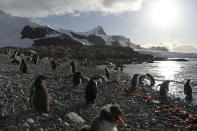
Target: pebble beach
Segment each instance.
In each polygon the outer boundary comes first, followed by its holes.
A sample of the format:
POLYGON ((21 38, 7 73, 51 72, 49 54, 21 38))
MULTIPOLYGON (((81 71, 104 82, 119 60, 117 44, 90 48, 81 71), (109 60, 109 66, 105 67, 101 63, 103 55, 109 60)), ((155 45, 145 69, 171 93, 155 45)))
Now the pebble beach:
MULTIPOLYGON (((10 63, 12 59, 8 55, 0 54, 0 130, 5 131, 24 130, 26 131, 31 130, 42 131, 40 130, 49 131, 77 131, 83 126, 91 123, 92 119, 97 116, 101 108, 107 104, 114 103, 119 104, 123 112, 122 118, 128 126, 124 127, 118 124, 118 131, 149 131, 156 131, 161 130, 165 131, 170 130, 197 130, 197 126, 196 107, 190 105, 182 101, 181 99, 170 96, 164 100, 160 100, 159 93, 151 88, 143 87, 139 87, 135 93, 129 93, 128 90, 130 83, 131 77, 124 73, 119 71, 111 71, 111 77, 107 82, 103 81, 102 84, 98 84, 98 92, 96 102, 95 104, 91 105, 86 104, 85 95, 85 88, 87 84, 87 81, 83 80, 81 86, 73 89, 73 87, 69 61, 66 62, 64 58, 58 60, 60 65, 56 70, 52 70, 49 60, 43 59, 39 60, 38 64, 34 64, 28 61, 30 72, 26 74, 22 74, 19 70, 19 65, 10 63), (29 99, 30 89, 36 78, 40 74, 47 76, 45 83, 50 95, 50 114, 36 112, 30 108, 29 99)), ((77 68, 83 75, 89 78, 95 75, 105 75, 105 71, 101 68, 89 66, 84 67, 78 63, 77 68)))

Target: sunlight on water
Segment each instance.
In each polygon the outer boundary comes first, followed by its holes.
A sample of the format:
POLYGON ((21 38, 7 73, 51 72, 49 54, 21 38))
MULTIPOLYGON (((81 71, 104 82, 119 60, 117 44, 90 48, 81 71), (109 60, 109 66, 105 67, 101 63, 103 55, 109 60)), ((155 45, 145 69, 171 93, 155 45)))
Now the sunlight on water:
POLYGON ((164 76, 164 79, 167 80, 174 80, 176 79, 175 76, 180 70, 180 66, 179 63, 171 61, 164 61, 159 63, 158 64, 158 73, 162 75, 160 76, 164 76))
POLYGON ((193 83, 192 87, 193 91, 193 97, 194 101, 192 102, 196 103, 197 101, 197 60, 192 60, 188 62, 164 61, 157 61, 153 63, 137 64, 133 64, 126 66, 124 72, 128 73, 131 77, 136 73, 140 74, 144 74, 148 73, 155 77, 156 82, 156 86, 152 88, 159 90, 159 88, 157 85, 162 83, 162 82, 166 80, 170 80, 174 82, 170 82, 169 87, 169 94, 173 95, 176 97, 185 98, 184 91, 184 83, 185 83, 187 79, 191 79, 192 84, 193 83))

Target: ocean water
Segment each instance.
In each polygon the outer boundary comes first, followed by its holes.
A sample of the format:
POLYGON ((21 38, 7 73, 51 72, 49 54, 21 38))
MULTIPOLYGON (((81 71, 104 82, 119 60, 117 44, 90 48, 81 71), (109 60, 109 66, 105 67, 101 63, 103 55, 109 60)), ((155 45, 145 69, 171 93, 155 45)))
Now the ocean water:
POLYGON ((153 86, 154 89, 159 90, 159 86, 156 86, 161 83, 166 80, 171 80, 174 82, 170 82, 169 87, 169 94, 173 95, 176 97, 180 97, 181 99, 185 99, 184 91, 184 83, 185 83, 187 79, 191 79, 191 83, 193 94, 193 99, 192 103, 196 105, 197 103, 197 58, 193 59, 195 58, 190 59, 188 58, 189 61, 185 62, 169 61, 157 61, 153 63, 136 64, 126 65, 125 69, 124 67, 124 72, 128 74, 129 74, 132 78, 133 74, 139 73, 137 74, 144 74, 148 73, 152 75, 155 79, 156 81, 156 85, 154 88, 153 86))

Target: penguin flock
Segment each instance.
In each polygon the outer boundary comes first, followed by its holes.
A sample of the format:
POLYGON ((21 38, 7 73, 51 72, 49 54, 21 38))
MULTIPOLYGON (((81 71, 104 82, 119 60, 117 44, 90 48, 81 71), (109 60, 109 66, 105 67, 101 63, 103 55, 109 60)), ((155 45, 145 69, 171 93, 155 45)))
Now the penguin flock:
MULTIPOLYGON (((127 126, 127 124, 123 121, 121 117, 123 113, 122 112, 119 104, 108 104, 102 108, 98 116, 92 120, 92 123, 81 128, 80 131, 118 131, 117 127, 118 125, 119 124, 123 126, 127 126)), ((50 95, 46 86, 45 81, 47 77, 43 75, 38 75, 30 89, 29 102, 32 109, 38 112, 50 113, 50 95)), ((102 81, 106 81, 105 82, 111 78, 109 69, 107 67, 103 70, 105 71, 105 76, 100 75, 96 75, 89 78, 87 83, 85 87, 85 99, 87 104, 95 104, 96 102, 98 90, 98 83, 102 84, 102 81)), ((155 85, 156 84, 155 80, 153 76, 149 74, 143 75, 138 74, 134 74, 131 80, 131 85, 129 89, 129 92, 134 92, 139 88, 140 84, 143 80, 147 78, 150 82, 149 86, 151 87, 155 85)), ((82 83, 82 79, 86 78, 81 72, 77 70, 77 66, 75 62, 71 61, 70 65, 70 69, 72 76, 73 87, 76 88, 80 88, 80 87, 82 83)), ((160 86, 159 93, 161 97, 167 97, 167 95, 169 91, 169 85, 170 81, 166 79, 162 84, 158 85, 160 86)), ((186 98, 191 99, 192 99, 192 90, 190 82, 190 79, 188 79, 184 86, 184 92, 186 96, 186 98)), ((21 58, 20 67, 20 72, 24 73, 25 74, 30 72, 29 70, 29 66, 25 60, 21 58)), ((58 63, 51 59, 50 63, 52 70, 56 70, 58 63)), ((32 63, 37 64, 39 59, 39 55, 37 54, 32 57, 32 63)), ((15 58, 17 54, 15 51, 11 58, 15 58)), ((123 71, 123 67, 121 65, 121 71, 123 71)))

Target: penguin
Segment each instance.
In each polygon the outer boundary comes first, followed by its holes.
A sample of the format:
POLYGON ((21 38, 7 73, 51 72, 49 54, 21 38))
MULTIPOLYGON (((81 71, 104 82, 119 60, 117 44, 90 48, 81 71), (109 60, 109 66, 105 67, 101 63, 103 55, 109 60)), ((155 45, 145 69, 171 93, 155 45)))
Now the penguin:
POLYGON ((190 83, 190 79, 188 79, 185 84, 184 87, 184 93, 186 96, 186 98, 191 99, 192 99, 192 89, 190 83))
POLYGON ((147 73, 146 75, 147 77, 150 81, 151 82, 150 87, 154 86, 155 84, 155 80, 153 76, 147 73))
POLYGON ((123 66, 120 66, 120 71, 123 72, 123 66))
POLYGON ((139 85, 139 74, 134 74, 132 79, 131 82, 130 92, 134 92, 139 85))
POLYGON ((53 70, 55 70, 57 66, 55 61, 53 60, 52 59, 50 63, 53 70))
POLYGON ((105 74, 108 79, 110 78, 110 74, 108 69, 106 67, 105 70, 105 74))
POLYGON ((76 87, 80 85, 81 84, 81 80, 83 77, 83 75, 79 72, 77 72, 73 74, 73 87, 76 87))
POLYGON ((160 88, 160 96, 162 97, 166 97, 168 93, 169 89, 169 85, 170 81, 168 80, 164 81, 160 86, 159 84, 160 88))
POLYGON ((109 104, 103 107, 102 108, 100 114, 92 121, 91 125, 87 125, 81 128, 80 131, 118 131, 117 127, 119 123, 120 124, 124 126, 127 126, 127 124, 123 121, 121 117, 122 113, 122 112, 119 105, 117 104, 109 104))
POLYGON ((50 109, 49 111, 49 105, 50 101, 49 96, 48 89, 47 89, 45 84, 43 80, 47 79, 45 78, 47 77, 43 75, 39 75, 36 79, 34 83, 31 88, 30 95, 30 104, 31 108, 35 109, 36 111, 41 112, 49 113, 50 109))
POLYGON ((71 67, 71 73, 73 73, 73 74, 77 72, 77 71, 74 61, 73 61, 70 63, 71 67))
POLYGON ((139 75, 139 85, 141 86, 145 86, 145 83, 144 82, 147 76, 145 75, 139 75))
POLYGON ((40 55, 37 54, 33 55, 32 60, 33 63, 36 64, 38 63, 39 56, 40 55))
POLYGON ((92 104, 95 103, 96 98, 97 94, 97 82, 94 80, 98 79, 96 77, 92 77, 87 84, 85 91, 85 97, 88 104, 92 104))
POLYGON ((23 58, 20 65, 20 71, 23 73, 28 73, 29 69, 28 65, 27 64, 23 58))

